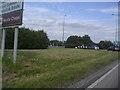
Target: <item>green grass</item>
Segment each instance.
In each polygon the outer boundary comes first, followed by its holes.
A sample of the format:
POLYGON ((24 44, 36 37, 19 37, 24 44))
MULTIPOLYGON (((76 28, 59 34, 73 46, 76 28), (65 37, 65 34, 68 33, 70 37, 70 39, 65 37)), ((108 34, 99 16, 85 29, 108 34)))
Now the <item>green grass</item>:
POLYGON ((12 57, 12 50, 6 50, 6 55, 3 59, 3 87, 6 88, 55 88, 64 87, 69 84, 78 80, 79 79, 84 78, 84 77, 92 72, 97 70, 116 59, 118 53, 104 50, 96 50, 78 49, 71 49, 58 48, 56 49, 35 50, 18 50, 17 64, 13 64, 12 57))

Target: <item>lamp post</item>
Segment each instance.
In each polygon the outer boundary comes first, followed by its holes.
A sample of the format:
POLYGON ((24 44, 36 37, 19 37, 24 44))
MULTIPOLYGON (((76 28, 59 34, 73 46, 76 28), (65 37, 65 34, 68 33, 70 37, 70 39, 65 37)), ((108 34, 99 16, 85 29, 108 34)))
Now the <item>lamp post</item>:
POLYGON ((63 20, 63 37, 62 35, 63 47, 64 45, 64 33, 65 21, 65 17, 68 15, 64 15, 63 20))
POLYGON ((118 15, 114 14, 111 15, 116 16, 116 28, 115 39, 115 43, 117 46, 117 40, 118 42, 117 38, 118 34, 117 36, 118 32, 118 15))

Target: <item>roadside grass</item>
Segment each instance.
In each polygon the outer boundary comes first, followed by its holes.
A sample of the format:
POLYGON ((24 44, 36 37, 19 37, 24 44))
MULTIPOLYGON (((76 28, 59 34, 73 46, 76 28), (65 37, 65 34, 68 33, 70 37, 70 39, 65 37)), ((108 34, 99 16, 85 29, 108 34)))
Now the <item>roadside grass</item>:
POLYGON ((18 50, 17 64, 13 64, 12 57, 12 50, 6 50, 6 55, 3 59, 3 88, 55 88, 64 87, 78 80, 78 79, 85 78, 85 76, 91 73, 92 72, 97 70, 116 59, 118 55, 118 53, 105 50, 94 50, 80 49, 76 49, 58 48, 52 48, 54 49, 35 50, 18 50))

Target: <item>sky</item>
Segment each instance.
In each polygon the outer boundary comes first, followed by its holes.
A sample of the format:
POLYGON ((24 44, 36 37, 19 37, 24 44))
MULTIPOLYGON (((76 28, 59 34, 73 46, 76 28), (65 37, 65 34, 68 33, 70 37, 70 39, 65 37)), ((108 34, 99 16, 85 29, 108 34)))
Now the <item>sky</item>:
POLYGON ((49 39, 52 40, 58 40, 62 41, 63 29, 63 19, 65 22, 64 29, 65 35, 65 39, 66 41, 68 37, 74 35, 80 36, 89 35, 94 42, 97 43, 101 41, 102 40, 108 40, 113 41, 115 40, 116 26, 116 21, 117 9, 117 3, 115 2, 25 2, 24 5, 23 22, 23 26, 26 26, 24 27, 36 30, 40 30, 43 29, 47 34, 49 39), (111 14, 116 14, 114 15, 114 16, 111 14))

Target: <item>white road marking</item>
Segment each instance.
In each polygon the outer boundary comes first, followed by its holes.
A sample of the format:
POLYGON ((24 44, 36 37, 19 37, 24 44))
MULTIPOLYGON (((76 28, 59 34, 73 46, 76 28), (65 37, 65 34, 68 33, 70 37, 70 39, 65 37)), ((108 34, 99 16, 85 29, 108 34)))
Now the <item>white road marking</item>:
POLYGON ((114 70, 120 65, 119 63, 118 65, 117 65, 112 69, 109 71, 99 79, 89 86, 86 88, 93 88, 106 77, 114 70))

